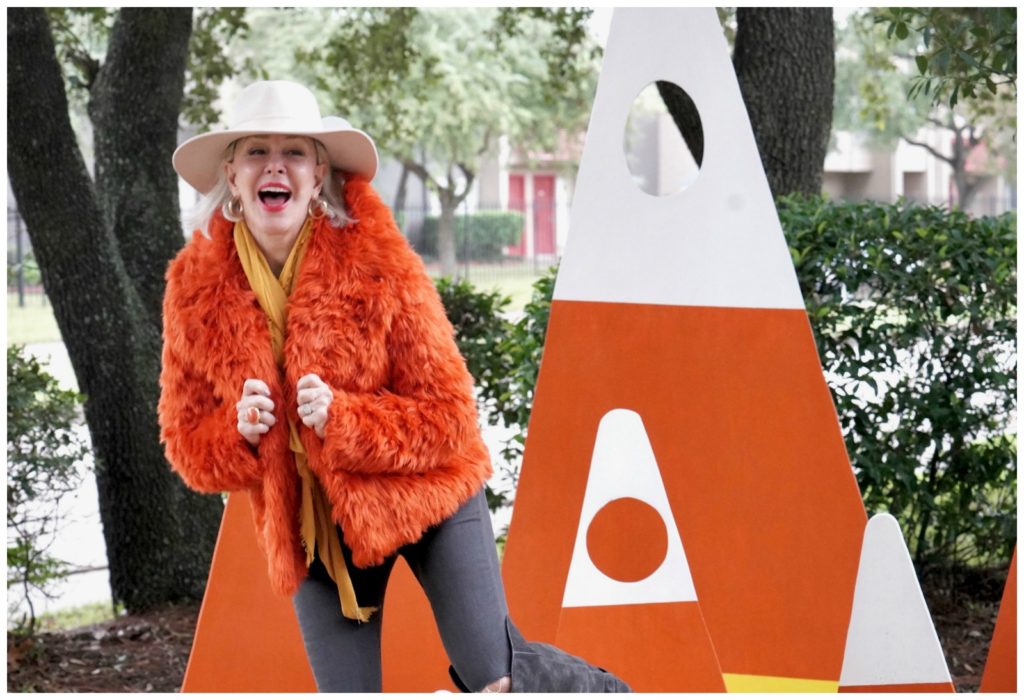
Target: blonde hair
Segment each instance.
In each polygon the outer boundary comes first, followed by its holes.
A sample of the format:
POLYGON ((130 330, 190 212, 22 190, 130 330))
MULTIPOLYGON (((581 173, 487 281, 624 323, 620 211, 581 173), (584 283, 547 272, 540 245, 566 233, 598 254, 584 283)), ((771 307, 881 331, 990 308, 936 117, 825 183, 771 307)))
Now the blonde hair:
MULTIPOLYGON (((218 169, 217 182, 207 194, 203 195, 187 216, 185 222, 190 231, 199 230, 205 238, 210 238, 209 225, 217 211, 224 214, 223 209, 232 198, 224 169, 222 166, 218 169)), ((329 165, 329 156, 325 146, 319 140, 311 139, 314 143, 317 155, 317 164, 328 162, 328 168, 321 185, 321 194, 326 204, 326 215, 333 226, 342 227, 354 221, 348 216, 343 199, 344 181, 340 171, 332 171, 329 165)), ((240 139, 231 143, 225 150, 222 164, 233 160, 235 148, 240 139)))

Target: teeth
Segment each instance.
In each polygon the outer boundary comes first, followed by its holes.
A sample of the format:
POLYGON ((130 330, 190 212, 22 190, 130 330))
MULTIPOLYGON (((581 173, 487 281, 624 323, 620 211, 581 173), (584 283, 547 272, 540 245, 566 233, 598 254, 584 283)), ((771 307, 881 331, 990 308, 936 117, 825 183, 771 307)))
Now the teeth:
POLYGON ((263 193, 288 194, 290 194, 290 191, 284 188, 274 187, 264 187, 266 188, 261 188, 260 192, 263 193))

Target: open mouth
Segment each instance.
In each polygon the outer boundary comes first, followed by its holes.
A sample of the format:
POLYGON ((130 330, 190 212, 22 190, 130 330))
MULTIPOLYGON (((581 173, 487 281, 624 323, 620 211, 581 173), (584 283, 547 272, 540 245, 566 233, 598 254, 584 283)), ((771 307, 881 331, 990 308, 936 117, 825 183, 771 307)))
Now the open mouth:
POLYGON ((291 197, 291 192, 288 188, 277 185, 268 185, 259 189, 258 196, 262 204, 267 208, 273 210, 277 210, 282 208, 287 204, 291 197))

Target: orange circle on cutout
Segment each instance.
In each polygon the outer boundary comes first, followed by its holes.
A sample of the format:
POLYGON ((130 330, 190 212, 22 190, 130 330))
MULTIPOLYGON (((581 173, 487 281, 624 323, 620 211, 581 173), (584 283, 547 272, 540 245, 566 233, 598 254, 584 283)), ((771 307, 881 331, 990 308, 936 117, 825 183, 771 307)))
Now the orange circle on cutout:
POLYGON ((590 523, 587 533, 587 548, 594 565, 603 573, 613 579, 624 582, 636 582, 646 578, 655 572, 664 560, 667 552, 667 531, 661 514, 650 505, 638 499, 626 497, 613 500, 601 508, 590 523))

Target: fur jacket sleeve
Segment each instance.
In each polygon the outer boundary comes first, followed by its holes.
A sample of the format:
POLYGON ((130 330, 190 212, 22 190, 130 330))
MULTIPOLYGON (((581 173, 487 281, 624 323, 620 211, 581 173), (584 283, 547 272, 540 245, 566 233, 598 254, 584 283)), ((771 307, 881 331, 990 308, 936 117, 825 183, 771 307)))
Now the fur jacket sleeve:
POLYGON ((191 489, 203 492, 234 491, 252 488, 259 483, 262 471, 257 455, 244 441, 226 440, 236 428, 237 414, 233 403, 216 398, 211 383, 198 376, 186 358, 179 356, 170 344, 165 344, 162 360, 162 391, 158 410, 161 418, 161 439, 166 445, 167 457, 191 489))
POLYGON ((390 212, 366 181, 352 179, 345 186, 345 201, 354 223, 340 229, 318 222, 289 300, 284 373, 274 363, 266 321, 238 261, 231 238, 231 224, 217 217, 211 227, 210 241, 197 234, 169 268, 164 310, 165 338, 159 414, 169 462, 193 488, 204 490, 249 490, 276 588, 286 593, 305 575, 298 535, 298 478, 288 445, 285 415, 297 417, 296 383, 304 374, 317 373, 333 390, 324 440, 298 422, 311 467, 324 487, 357 567, 375 564, 450 515, 480 489, 491 473, 489 456, 480 436, 471 380, 432 280, 393 222, 390 212), (235 405, 246 377, 262 378, 269 385, 278 420, 253 451, 238 433, 235 405))
POLYGON ((452 338, 452 330, 432 282, 424 275, 417 275, 403 284, 386 344, 391 367, 389 385, 373 392, 337 392, 331 405, 319 462, 325 469, 369 474, 380 473, 408 474, 423 473, 452 458, 478 430, 471 381, 452 338))

